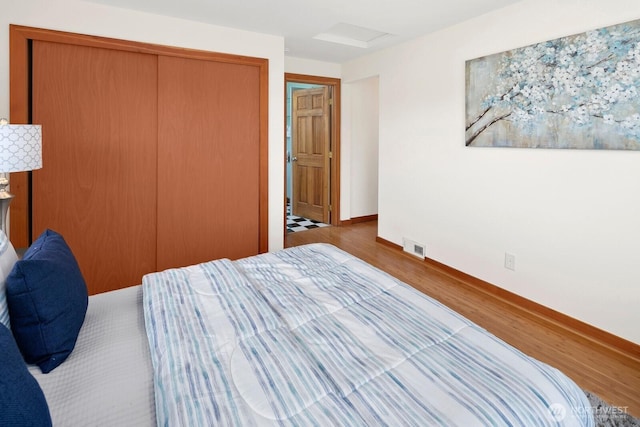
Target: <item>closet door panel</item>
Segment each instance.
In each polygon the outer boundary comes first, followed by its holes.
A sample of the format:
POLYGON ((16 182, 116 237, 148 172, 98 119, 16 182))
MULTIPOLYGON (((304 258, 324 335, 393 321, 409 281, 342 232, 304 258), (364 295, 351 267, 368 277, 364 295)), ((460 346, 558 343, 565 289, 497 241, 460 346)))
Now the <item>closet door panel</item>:
POLYGON ((225 62, 160 56, 158 79, 159 114, 158 127, 158 253, 157 264, 159 270, 225 257, 233 259, 257 254, 259 250, 259 234, 260 72, 258 67, 225 62))
POLYGON ((33 122, 43 124, 43 169, 33 172, 33 237, 37 237, 44 229, 50 228, 62 234, 75 254, 91 294, 141 283, 142 275, 155 270, 156 238, 157 79, 157 56, 107 49, 33 41, 33 122))

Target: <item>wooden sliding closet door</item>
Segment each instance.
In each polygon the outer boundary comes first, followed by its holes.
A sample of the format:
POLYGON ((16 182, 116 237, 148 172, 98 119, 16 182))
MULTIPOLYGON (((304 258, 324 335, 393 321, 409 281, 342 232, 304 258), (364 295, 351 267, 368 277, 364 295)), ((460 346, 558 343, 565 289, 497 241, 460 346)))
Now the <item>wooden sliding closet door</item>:
POLYGON ((43 169, 33 172, 32 206, 34 239, 46 228, 51 228, 64 236, 77 258, 91 294, 138 284, 143 274, 155 270, 156 238, 157 80, 157 56, 123 51, 37 41, 33 42, 32 62, 33 72, 33 123, 43 124, 43 169))
POLYGON ((158 125, 158 270, 201 262, 223 257, 234 259, 257 254, 259 250, 260 188, 260 72, 258 67, 221 61, 160 56, 158 79, 159 118, 158 125))

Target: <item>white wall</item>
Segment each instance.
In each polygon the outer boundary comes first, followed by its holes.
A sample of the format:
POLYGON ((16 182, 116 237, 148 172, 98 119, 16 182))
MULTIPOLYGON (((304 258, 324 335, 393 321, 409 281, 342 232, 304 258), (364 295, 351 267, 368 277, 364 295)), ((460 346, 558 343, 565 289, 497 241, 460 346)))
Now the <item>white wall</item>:
POLYGON ((640 18, 640 3, 636 0, 524 0, 519 3, 379 53, 375 53, 343 65, 342 82, 350 82, 379 74, 380 98, 379 236, 399 245, 405 237, 427 244, 427 256, 520 295, 636 343, 640 340, 640 152, 621 151, 470 148, 464 146, 465 104, 465 61, 485 55, 640 18), (516 270, 511 271, 504 268, 504 252, 516 254, 516 270))
POLYGON ((339 64, 302 58, 298 58, 289 56, 285 56, 285 72, 290 73, 336 78, 340 78, 341 70, 341 65, 339 64))
POLYGON ((269 239, 269 250, 283 248, 283 192, 284 168, 282 157, 284 150, 284 39, 279 37, 208 25, 200 23, 110 7, 78 0, 0 0, 0 55, 0 117, 9 117, 9 24, 21 25, 129 40, 265 58, 269 59, 269 239))
MULTIPOLYGON (((345 116, 346 127, 342 131, 343 152, 349 149, 349 182, 344 182, 344 186, 349 186, 348 194, 349 218, 355 218, 378 214, 378 157, 379 145, 378 120, 379 99, 378 92, 379 80, 376 76, 345 84, 347 95, 343 99, 343 106, 347 104, 348 118, 345 116)), ((347 177, 344 168, 341 175, 347 177)), ((342 204, 340 212, 344 212, 342 204)))

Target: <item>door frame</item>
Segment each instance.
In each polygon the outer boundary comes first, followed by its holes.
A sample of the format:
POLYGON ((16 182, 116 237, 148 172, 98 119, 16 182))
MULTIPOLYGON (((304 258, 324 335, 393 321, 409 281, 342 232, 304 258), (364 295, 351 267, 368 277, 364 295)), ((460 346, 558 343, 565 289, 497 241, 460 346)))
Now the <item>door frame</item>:
MULTIPOLYGON (((330 112, 330 140, 332 156, 330 160, 330 175, 329 202, 331 207, 329 224, 333 226, 337 226, 341 225, 340 214, 340 128, 341 106, 341 79, 336 78, 290 73, 285 73, 284 96, 285 101, 284 124, 286 130, 287 122, 287 87, 288 83, 295 83, 314 84, 327 86, 331 87, 332 101, 330 112)), ((285 131, 284 142, 283 157, 285 170, 284 179, 284 186, 283 217, 284 229, 283 231, 286 237, 286 212, 287 208, 286 203, 287 176, 286 172, 287 160, 287 154, 286 133, 285 131)))
MULTIPOLYGON (((96 36, 10 24, 9 30, 10 44, 9 54, 10 60, 10 115, 12 123, 31 123, 31 98, 30 89, 31 67, 30 56, 31 40, 38 40, 143 53, 209 60, 258 67, 260 76, 259 112, 259 228, 258 245, 260 253, 267 252, 269 239, 268 232, 268 165, 269 139, 268 135, 269 107, 268 97, 269 89, 269 64, 267 59, 192 49, 96 36)), ((28 247, 32 240, 31 231, 30 172, 11 173, 10 183, 12 192, 16 195, 11 207, 11 241, 16 248, 28 247)))

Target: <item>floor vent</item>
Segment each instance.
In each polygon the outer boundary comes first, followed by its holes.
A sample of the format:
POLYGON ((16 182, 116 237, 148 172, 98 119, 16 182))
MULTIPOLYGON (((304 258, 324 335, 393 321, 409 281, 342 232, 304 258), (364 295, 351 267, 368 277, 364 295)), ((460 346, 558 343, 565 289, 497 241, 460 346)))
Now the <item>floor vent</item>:
POLYGON ((403 247, 404 251, 419 258, 424 259, 426 256, 426 249, 425 245, 416 242, 405 238, 403 238, 403 247))

